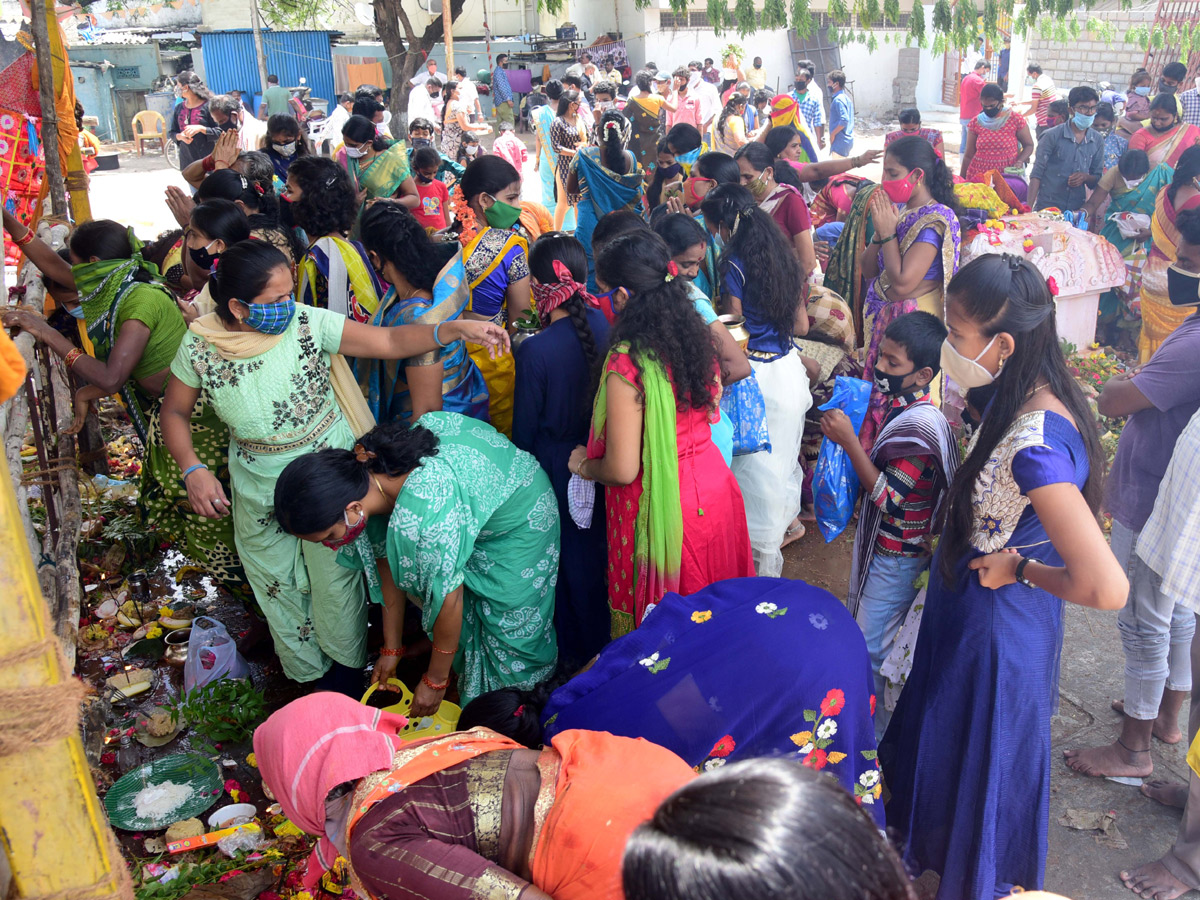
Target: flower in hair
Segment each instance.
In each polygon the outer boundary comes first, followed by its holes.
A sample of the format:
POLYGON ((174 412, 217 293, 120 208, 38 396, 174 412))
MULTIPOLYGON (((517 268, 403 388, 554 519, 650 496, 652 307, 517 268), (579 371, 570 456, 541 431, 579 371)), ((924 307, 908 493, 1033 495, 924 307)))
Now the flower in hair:
POLYGON ((521 703, 517 708, 514 713, 514 718, 520 718, 524 715, 525 709, 525 705, 521 703))
POLYGON ((679 269, 677 263, 673 260, 668 262, 667 271, 668 273, 664 280, 669 283, 677 277, 679 273, 679 269))
POLYGON ((358 462, 362 464, 366 464, 371 460, 377 458, 377 453, 368 450, 360 443, 356 443, 353 451, 358 462))
POLYGON ((1047 279, 1046 284, 1053 298, 1059 296, 1059 286, 1058 286, 1055 278, 1052 276, 1047 279))

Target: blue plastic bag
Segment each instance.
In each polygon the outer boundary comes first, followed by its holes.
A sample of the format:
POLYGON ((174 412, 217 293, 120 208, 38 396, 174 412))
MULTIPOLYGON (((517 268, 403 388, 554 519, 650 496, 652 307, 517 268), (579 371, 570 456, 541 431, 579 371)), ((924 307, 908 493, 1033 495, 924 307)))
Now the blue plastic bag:
MULTIPOLYGON (((813 479, 814 508, 818 526, 827 544, 836 538, 850 522, 859 491, 859 479, 841 446, 826 438, 822 441, 813 479)), ((849 417, 856 433, 861 429, 868 408, 872 386, 870 382, 852 377, 837 376, 831 400, 819 407, 820 410, 840 409, 849 417)))
POLYGON ((765 412, 765 402, 759 385, 752 371, 749 376, 724 388, 720 400, 721 413, 728 418, 733 430, 733 455, 737 456, 763 451, 770 452, 771 448, 765 412))

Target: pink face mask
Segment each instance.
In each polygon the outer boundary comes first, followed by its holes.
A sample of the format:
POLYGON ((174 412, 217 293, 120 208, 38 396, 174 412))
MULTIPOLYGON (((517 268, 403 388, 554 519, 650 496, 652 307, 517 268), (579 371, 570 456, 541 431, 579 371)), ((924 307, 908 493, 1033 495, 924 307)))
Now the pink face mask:
POLYGON ((919 172, 924 173, 919 169, 914 169, 905 178, 897 180, 884 180, 879 184, 891 200, 895 203, 905 203, 910 199, 914 189, 920 179, 913 179, 913 174, 919 172))

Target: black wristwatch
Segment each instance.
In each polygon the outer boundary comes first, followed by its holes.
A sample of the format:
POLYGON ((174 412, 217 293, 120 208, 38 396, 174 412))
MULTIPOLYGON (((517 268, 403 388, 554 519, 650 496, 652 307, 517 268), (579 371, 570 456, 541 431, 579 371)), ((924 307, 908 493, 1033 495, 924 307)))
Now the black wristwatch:
POLYGON ((1041 561, 1030 557, 1022 557, 1018 563, 1015 572, 1015 578, 1017 582, 1029 588, 1038 589, 1037 585, 1034 584, 1024 577, 1024 572, 1027 565, 1031 562, 1036 562, 1041 563, 1041 561))

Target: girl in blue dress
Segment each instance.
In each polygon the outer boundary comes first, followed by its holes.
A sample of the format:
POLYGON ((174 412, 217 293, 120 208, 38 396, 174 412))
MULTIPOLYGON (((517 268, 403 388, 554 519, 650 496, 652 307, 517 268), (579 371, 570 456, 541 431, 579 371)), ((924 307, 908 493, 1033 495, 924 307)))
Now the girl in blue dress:
POLYGON ((1122 607, 1129 586, 1095 519, 1103 473, 1103 457, 1093 416, 1068 370, 1057 339, 1053 298, 1044 278, 1030 262, 1008 255, 984 255, 963 268, 949 284, 942 369, 962 389, 973 389, 972 405, 986 411, 948 494, 948 513, 934 561, 911 672, 879 751, 890 795, 887 822, 906 840, 905 860, 915 875, 930 869, 941 874, 937 900, 982 900, 1009 895, 1015 885, 1033 891, 1043 887, 1049 813, 1051 717, 1055 709, 1065 601, 1103 610, 1122 607))
POLYGON ((559 506, 562 552, 556 589, 555 617, 560 661, 567 666, 582 667, 608 642, 610 622, 606 577, 607 561, 603 488, 597 485, 591 526, 578 528, 568 509, 569 458, 575 447, 587 442, 592 406, 608 344, 609 324, 587 292, 588 261, 580 241, 562 232, 549 232, 534 242, 529 254, 533 296, 543 329, 514 348, 516 365, 512 440, 519 448, 534 455, 551 480, 559 506))

